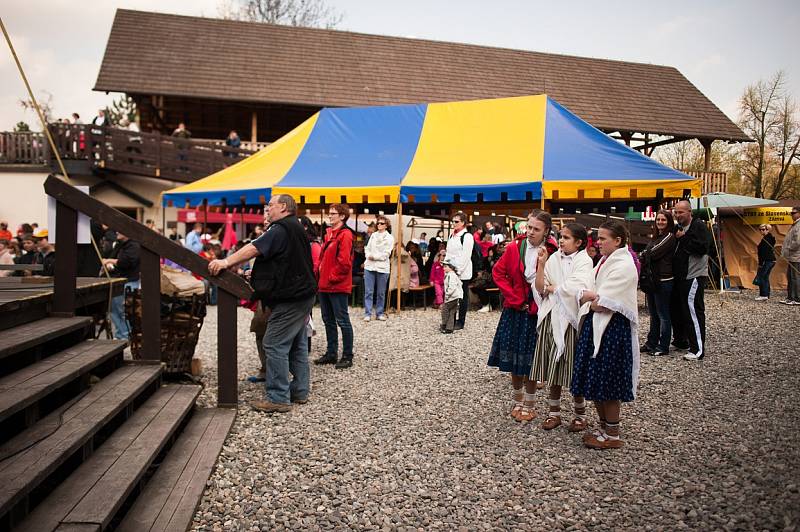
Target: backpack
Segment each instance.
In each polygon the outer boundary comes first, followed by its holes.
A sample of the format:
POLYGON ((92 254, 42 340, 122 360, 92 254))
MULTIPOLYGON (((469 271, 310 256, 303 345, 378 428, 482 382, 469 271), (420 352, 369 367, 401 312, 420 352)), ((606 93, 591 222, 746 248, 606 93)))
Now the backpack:
MULTIPOLYGON (((477 274, 484 269, 484 265, 485 261, 483 256, 478 245, 473 241, 473 247, 472 252, 470 258, 472 266, 472 276, 470 280, 476 278, 477 274)), ((464 231, 460 238, 461 243, 463 249, 464 239, 467 231, 464 231)))

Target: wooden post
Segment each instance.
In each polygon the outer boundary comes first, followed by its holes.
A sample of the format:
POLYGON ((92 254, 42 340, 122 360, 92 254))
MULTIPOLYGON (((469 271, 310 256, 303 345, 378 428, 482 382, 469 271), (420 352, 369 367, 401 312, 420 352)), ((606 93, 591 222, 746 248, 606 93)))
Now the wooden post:
POLYGON ((397 216, 397 224, 398 228, 397 239, 397 266, 396 281, 397 303, 397 312, 401 312, 401 289, 400 285, 401 273, 401 258, 403 247, 402 240, 403 242, 402 212, 402 203, 399 197, 398 199, 397 216))
POLYGON ((711 149, 713 141, 712 139, 699 139, 701 144, 704 149, 704 172, 710 172, 711 157, 711 153, 712 153, 711 149))
POLYGON ((221 288, 218 292, 218 310, 217 314, 218 338, 218 407, 236 407, 238 403, 238 371, 237 348, 237 297, 221 288))
POLYGON ((75 297, 77 266, 77 211, 58 200, 56 206, 56 244, 58 248, 55 265, 54 292, 52 314, 59 316, 73 316, 75 308, 75 297))
POLYGON ((255 148, 257 141, 258 122, 257 117, 257 111, 253 109, 251 119, 251 142, 252 144, 251 149, 255 150, 255 148))
POLYGON ((155 361, 161 361, 161 343, 160 290, 160 258, 158 254, 142 246, 140 253, 141 296, 142 314, 141 320, 142 326, 142 334, 141 359, 155 361))

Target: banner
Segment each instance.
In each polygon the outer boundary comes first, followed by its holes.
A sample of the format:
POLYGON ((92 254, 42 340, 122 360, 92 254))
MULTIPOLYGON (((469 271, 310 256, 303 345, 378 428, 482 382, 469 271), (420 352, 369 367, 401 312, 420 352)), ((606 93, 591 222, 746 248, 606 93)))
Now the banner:
POLYGON ((743 218, 745 224, 752 225, 770 224, 775 225, 792 225, 793 221, 791 215, 792 207, 762 207, 758 208, 745 208, 743 212, 743 218))

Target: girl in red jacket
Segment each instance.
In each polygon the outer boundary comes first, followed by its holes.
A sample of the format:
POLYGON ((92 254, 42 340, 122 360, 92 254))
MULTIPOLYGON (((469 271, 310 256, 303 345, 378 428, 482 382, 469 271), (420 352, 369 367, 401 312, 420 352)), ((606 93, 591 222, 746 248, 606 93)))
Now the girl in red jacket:
POLYGON ((337 370, 352 367, 353 351, 353 330, 349 317, 348 304, 352 286, 353 246, 353 232, 345 225, 350 213, 349 205, 336 203, 329 206, 329 219, 330 227, 325 236, 321 253, 318 273, 319 295, 322 318, 326 329, 327 345, 326 353, 314 362, 317 364, 336 364, 337 370), (338 326, 342 332, 342 358, 337 363, 338 353, 338 326))
POLYGON ((557 249, 555 241, 547 238, 552 224, 550 215, 543 211, 533 211, 528 215, 526 234, 510 244, 493 269, 493 278, 503 297, 503 309, 489 356, 488 365, 511 373, 513 406, 510 414, 516 421, 529 422, 536 417, 534 402, 536 382, 528 379, 537 338, 537 306, 533 297, 532 284, 535 280, 540 250, 548 255, 557 249))

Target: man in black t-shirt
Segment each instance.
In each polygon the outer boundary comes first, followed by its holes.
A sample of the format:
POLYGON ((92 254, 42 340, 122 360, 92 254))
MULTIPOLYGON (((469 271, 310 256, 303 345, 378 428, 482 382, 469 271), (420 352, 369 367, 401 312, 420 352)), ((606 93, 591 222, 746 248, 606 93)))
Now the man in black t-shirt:
POLYGON ((131 240, 124 234, 117 232, 117 242, 111 253, 113 257, 103 259, 103 263, 110 272, 110 276, 118 278, 125 278, 126 282, 122 294, 112 299, 111 318, 115 332, 115 338, 127 340, 130 334, 130 329, 125 314, 124 303, 126 289, 138 289, 140 285, 140 244, 131 240))
POLYGON ((291 196, 283 194, 272 197, 265 209, 265 221, 270 223, 264 234, 227 258, 209 262, 209 273, 217 276, 223 269, 231 268, 255 258, 251 280, 256 296, 271 312, 263 343, 267 368, 266 375, 266 399, 250 404, 254 409, 269 413, 290 411, 293 403, 305 403, 308 399, 310 387, 306 324, 314 302, 317 286, 313 271, 309 241, 303 228, 296 216, 296 203, 291 196), (294 377, 289 380, 290 372, 294 377))

